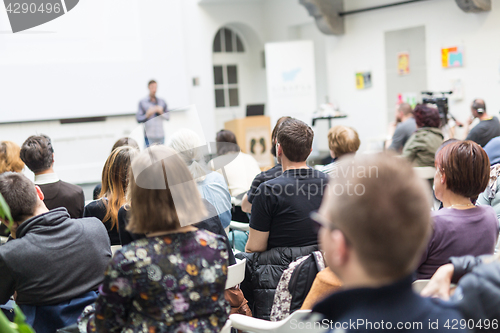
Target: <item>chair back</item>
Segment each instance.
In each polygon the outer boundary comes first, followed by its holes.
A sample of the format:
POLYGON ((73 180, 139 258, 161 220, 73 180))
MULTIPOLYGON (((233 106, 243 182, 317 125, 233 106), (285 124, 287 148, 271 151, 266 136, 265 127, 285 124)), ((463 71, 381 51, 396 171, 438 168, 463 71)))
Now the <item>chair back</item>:
POLYGON ((234 265, 228 266, 227 280, 226 283, 225 289, 228 289, 233 287, 241 283, 244 279, 245 275, 246 259, 240 260, 236 259, 237 263, 234 265))
POLYGON ((294 312, 289 316, 287 318, 277 322, 272 322, 265 320, 237 314, 230 315, 231 325, 232 327, 245 332, 260 333, 288 333, 297 330, 301 332, 315 333, 318 332, 325 332, 325 328, 320 325, 321 321, 324 317, 317 313, 313 313, 309 310, 299 310, 294 312))

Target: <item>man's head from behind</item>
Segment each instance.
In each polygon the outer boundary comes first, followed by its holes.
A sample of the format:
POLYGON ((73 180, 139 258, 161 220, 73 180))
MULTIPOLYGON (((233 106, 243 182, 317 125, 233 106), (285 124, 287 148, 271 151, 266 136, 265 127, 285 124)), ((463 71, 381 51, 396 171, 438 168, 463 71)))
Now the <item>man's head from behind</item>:
POLYGON ((398 121, 403 121, 403 119, 410 117, 413 115, 413 110, 410 104, 406 103, 400 103, 397 110, 397 117, 398 121))
POLYGON ((485 101, 481 99, 475 99, 472 104, 471 107, 471 111, 473 116, 475 117, 479 117, 485 114, 486 114, 486 108, 485 101))
POLYGON ((430 199, 423 182, 417 177, 408 161, 384 154, 356 157, 350 156, 342 158, 339 168, 343 171, 336 177, 331 179, 327 192, 323 199, 319 214, 325 221, 326 227, 321 228, 320 243, 325 253, 326 260, 329 266, 346 284, 363 276, 381 284, 392 282, 410 274, 415 270, 431 230, 430 199))
MULTIPOLYGON (((16 224, 20 224, 35 214, 37 207, 43 199, 43 195, 39 189, 25 176, 23 174, 11 172, 6 172, 0 175, 0 193, 4 198, 10 209, 13 220, 16 224)), ((8 226, 8 221, 4 223, 8 226)))
POLYGON ((21 159, 31 171, 35 173, 39 173, 47 170, 52 167, 53 163, 53 154, 54 152, 51 141, 49 137, 45 135, 36 135, 34 136, 30 136, 23 144, 21 148, 20 155, 21 159))
POLYGON ((279 158, 282 153, 290 162, 305 162, 311 151, 314 134, 311 128, 305 123, 297 119, 291 118, 284 121, 281 125, 278 133, 277 140, 279 147, 277 151, 279 158))
POLYGON ((331 128, 328 133, 328 142, 330 151, 332 158, 338 158, 346 154, 356 153, 360 146, 360 140, 357 132, 353 128, 340 125, 331 128))

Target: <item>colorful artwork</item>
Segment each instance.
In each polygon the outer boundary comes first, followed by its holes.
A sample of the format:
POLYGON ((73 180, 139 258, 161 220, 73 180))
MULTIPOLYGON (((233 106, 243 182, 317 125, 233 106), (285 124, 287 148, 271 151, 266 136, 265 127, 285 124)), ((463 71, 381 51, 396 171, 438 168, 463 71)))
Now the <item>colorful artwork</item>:
POLYGON ((398 54, 398 74, 401 75, 406 75, 410 73, 410 69, 409 64, 410 64, 409 59, 409 53, 407 52, 403 52, 398 54))
POLYGON ((442 61, 442 67, 445 68, 462 67, 463 65, 463 51, 461 47, 452 47, 448 48, 445 48, 441 49, 442 61))
POLYGON ((356 88, 359 90, 361 90, 369 88, 372 86, 371 72, 360 72, 356 73, 356 88))

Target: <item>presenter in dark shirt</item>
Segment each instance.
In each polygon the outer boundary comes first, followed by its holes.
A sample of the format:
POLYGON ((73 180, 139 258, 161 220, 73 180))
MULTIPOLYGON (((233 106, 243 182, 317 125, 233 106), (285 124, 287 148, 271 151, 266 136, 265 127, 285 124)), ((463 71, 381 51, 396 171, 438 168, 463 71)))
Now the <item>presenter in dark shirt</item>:
POLYGON ((163 120, 169 120, 169 113, 166 102, 156 96, 157 88, 157 82, 153 80, 148 82, 149 96, 139 101, 139 106, 136 118, 139 123, 144 123, 144 129, 146 148, 153 144, 164 144, 165 136, 163 126, 163 120))
POLYGON ((486 111, 486 106, 484 100, 480 99, 477 99, 472 102, 471 108, 472 116, 469 121, 466 125, 466 130, 468 133, 466 140, 471 140, 477 143, 483 148, 492 138, 500 136, 500 123, 497 117, 489 116, 486 111), (475 118, 479 118, 480 122, 468 132, 470 125, 475 118))
POLYGON ((289 119, 284 122, 278 134, 277 155, 282 161, 283 175, 263 183, 258 187, 253 203, 251 213, 249 238, 246 247, 245 252, 262 252, 277 247, 301 247, 317 244, 317 235, 313 230, 309 216, 311 212, 319 209, 328 179, 328 175, 308 167, 306 161, 312 149, 313 131, 308 125, 298 119, 289 119))

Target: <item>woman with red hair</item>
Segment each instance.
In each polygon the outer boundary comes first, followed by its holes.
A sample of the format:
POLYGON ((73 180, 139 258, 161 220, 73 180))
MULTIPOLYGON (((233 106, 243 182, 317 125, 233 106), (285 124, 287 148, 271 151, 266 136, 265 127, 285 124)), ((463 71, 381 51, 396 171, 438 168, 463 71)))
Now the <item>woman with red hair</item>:
POLYGON ((444 137, 440 128, 441 120, 438 110, 423 104, 418 104, 413 111, 417 127, 417 131, 412 134, 404 146, 402 155, 417 167, 434 166, 434 157, 437 150, 442 143, 444 137))

